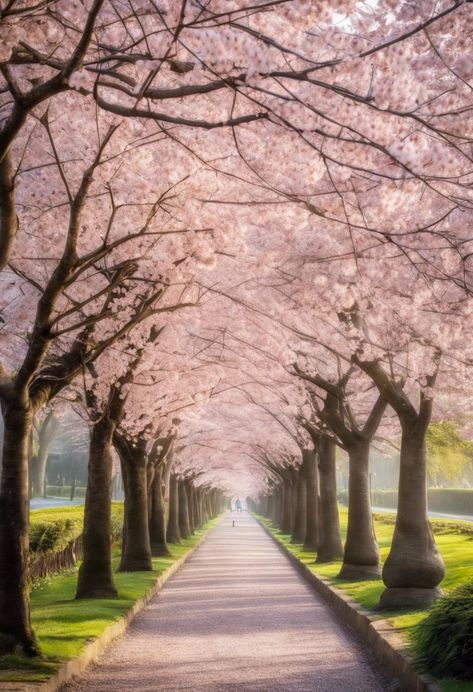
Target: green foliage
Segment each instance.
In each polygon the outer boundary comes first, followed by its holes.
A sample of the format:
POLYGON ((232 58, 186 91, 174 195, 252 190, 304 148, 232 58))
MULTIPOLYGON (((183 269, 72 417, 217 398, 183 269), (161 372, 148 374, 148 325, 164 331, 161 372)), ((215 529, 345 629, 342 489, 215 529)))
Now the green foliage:
POLYGON ((457 589, 437 601, 432 607, 428 616, 415 629, 413 648, 418 665, 439 677, 451 677, 466 680, 473 680, 473 582, 457 589))
POLYGON ((458 432, 458 426, 450 421, 443 421, 439 423, 432 423, 429 427, 426 438, 428 461, 428 472, 431 482, 438 484, 461 482, 465 475, 471 475, 473 468, 473 442, 465 439, 458 432))
POLYGON ((69 519, 60 519, 53 522, 37 522, 32 529, 30 535, 30 552, 34 553, 39 552, 46 553, 59 552, 65 549, 69 543, 80 535, 82 531, 82 523, 69 519))
MULTIPOLYGON (((84 506, 75 506, 73 507, 58 507, 32 511, 30 517, 30 552, 34 554, 41 553, 53 553, 63 551, 71 541, 79 537, 82 533, 84 506)), ((114 541, 120 539, 123 521, 123 503, 112 503, 112 537, 114 541)))

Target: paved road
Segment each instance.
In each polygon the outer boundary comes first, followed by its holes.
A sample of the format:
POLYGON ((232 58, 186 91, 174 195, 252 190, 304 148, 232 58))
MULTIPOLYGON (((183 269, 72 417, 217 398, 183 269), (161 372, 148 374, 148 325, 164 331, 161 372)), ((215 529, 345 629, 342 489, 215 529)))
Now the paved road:
POLYGON ((137 617, 127 632, 84 677, 63 687, 64 692, 113 692, 125 690, 140 692, 189 690, 203 692, 231 691, 274 692, 384 692, 392 687, 373 666, 359 646, 334 618, 330 610, 306 584, 252 517, 244 513, 238 516, 228 514, 179 572, 170 580, 142 614, 137 617))
POLYGON ((69 500, 65 498, 57 498, 50 497, 46 498, 32 498, 30 501, 30 509, 41 509, 55 507, 62 507, 75 506, 84 504, 85 500, 81 499, 69 500))

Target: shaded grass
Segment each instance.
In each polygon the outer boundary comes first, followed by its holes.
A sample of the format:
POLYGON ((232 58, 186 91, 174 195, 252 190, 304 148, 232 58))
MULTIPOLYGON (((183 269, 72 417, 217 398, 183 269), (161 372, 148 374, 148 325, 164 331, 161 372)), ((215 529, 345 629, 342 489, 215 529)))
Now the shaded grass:
MULTIPOLYGON (((171 556, 162 558, 153 558, 153 572, 116 573, 114 576, 119 598, 111 599, 87 599, 75 600, 75 592, 77 580, 77 567, 65 574, 57 575, 43 581, 31 593, 31 610, 33 626, 36 632, 43 655, 42 659, 27 659, 17 656, 0 656, 0 681, 16 681, 35 682, 45 680, 66 660, 77 656, 88 642, 100 636, 108 626, 114 623, 130 610, 136 600, 144 596, 153 585, 158 577, 189 551, 219 520, 214 518, 191 537, 180 544, 169 544, 171 556)), ((114 569, 118 566, 119 556, 117 547, 114 558, 114 569)))
MULTIPOLYGON (((337 578, 341 565, 341 559, 329 563, 319 564, 315 562, 314 553, 303 550, 301 544, 292 544, 290 535, 284 534, 267 519, 263 517, 258 517, 279 542, 317 575, 330 581, 335 586, 343 591, 361 605, 372 611, 372 619, 386 619, 406 637, 406 650, 413 636, 413 627, 427 616, 429 610, 405 610, 377 612, 373 610, 378 602, 384 586, 381 580, 352 581, 337 578)), ((443 591, 448 592, 461 585, 471 581, 473 576, 473 542, 471 536, 462 534, 458 530, 459 522, 446 520, 435 520, 434 527, 435 539, 444 560, 446 568, 446 575, 442 585, 443 591)), ((393 515, 375 515, 374 522, 382 563, 386 558, 389 552, 394 528, 393 515)), ((442 681, 442 691, 447 692, 473 692, 473 682, 448 681, 442 681)), ((343 539, 345 539, 348 513, 346 507, 340 506, 340 521, 343 539)))

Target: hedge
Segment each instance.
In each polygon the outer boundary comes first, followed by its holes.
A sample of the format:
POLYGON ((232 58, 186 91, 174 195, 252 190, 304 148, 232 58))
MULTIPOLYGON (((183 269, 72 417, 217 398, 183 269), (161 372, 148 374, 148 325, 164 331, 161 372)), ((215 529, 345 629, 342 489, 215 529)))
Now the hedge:
MULTIPOLYGON (((473 489, 441 488, 430 488, 428 491, 428 505, 430 510, 436 512, 449 513, 457 515, 473 516, 473 489)), ((372 492, 372 500, 374 506, 396 509, 397 505, 397 490, 374 490, 372 492)), ((339 494, 339 501, 346 505, 348 501, 348 494, 346 490, 339 494)))
MULTIPOLYGON (((62 571, 75 565, 82 555, 83 507, 69 507, 40 510, 31 513, 30 528, 30 554, 29 558, 30 576, 31 581, 62 571)), ((112 541, 116 542, 121 538, 123 519, 123 507, 121 503, 112 503, 112 541)))

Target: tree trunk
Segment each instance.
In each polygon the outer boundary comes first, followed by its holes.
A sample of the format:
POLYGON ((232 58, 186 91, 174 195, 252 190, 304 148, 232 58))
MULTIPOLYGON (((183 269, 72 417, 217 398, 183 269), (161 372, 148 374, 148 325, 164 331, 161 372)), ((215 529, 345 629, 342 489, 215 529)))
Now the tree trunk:
POLYGON ((38 446, 38 455, 32 459, 32 497, 46 497, 46 487, 45 483, 47 463, 49 454, 49 448, 57 428, 57 419, 51 410, 44 420, 39 433, 38 446))
POLYGON ((151 503, 149 525, 150 542, 152 555, 156 557, 167 556, 170 554, 167 542, 167 511, 164 493, 163 466, 156 468, 151 488, 150 497, 151 503))
POLYGON ((16 172, 12 162, 11 150, 7 150, 3 157, 0 160, 0 272, 4 269, 8 263, 17 231, 18 223, 15 199, 15 178, 16 172))
POLYGON ((401 442, 400 469, 397 516, 391 549, 383 568, 383 579, 386 586, 379 603, 380 608, 406 607, 422 608, 429 607, 441 593, 439 586, 445 574, 444 564, 433 537, 427 515, 425 430, 418 431, 416 425, 404 423, 401 442))
POLYGON ((2 475, 0 491, 0 653, 14 652, 17 648, 29 656, 37 655, 39 651, 31 623, 28 587, 29 527, 29 481, 28 477, 29 443, 32 426, 32 415, 28 408, 12 400, 3 406, 4 432, 2 463, 2 475))
POLYGON ((305 474, 305 469, 302 465, 298 470, 296 485, 296 501, 295 516, 294 529, 291 541, 292 543, 303 544, 305 540, 307 525, 307 484, 305 474))
POLYGON ((179 531, 181 539, 185 539, 189 538, 191 534, 189 516, 189 508, 186 484, 185 479, 178 479, 178 491, 179 501, 178 505, 179 531))
POLYGON ((292 534, 293 530, 293 521, 294 517, 293 504, 293 490, 291 481, 287 480, 284 484, 284 501, 283 516, 281 528, 282 533, 287 534, 292 534))
POLYGON ((169 515, 167 533, 167 538, 170 543, 180 543, 181 539, 179 528, 179 494, 178 481, 175 474, 171 474, 170 483, 169 508, 169 515))
POLYGON ((32 478, 32 497, 46 497, 45 479, 49 448, 40 446, 37 456, 33 457, 31 466, 32 478))
POLYGON ((343 547, 341 537, 337 499, 335 452, 335 442, 327 436, 323 435, 320 439, 319 450, 319 479, 320 483, 319 518, 319 529, 320 533, 317 554, 317 562, 328 562, 343 556, 343 547))
POLYGON ((369 456, 370 442, 365 440, 357 440, 349 450, 349 478, 347 535, 344 552, 344 558, 339 577, 349 579, 373 579, 380 578, 381 574, 379 551, 376 540, 372 515, 369 482, 369 456))
POLYGON ((188 479, 184 481, 187 493, 188 505, 189 527, 190 533, 191 535, 195 533, 195 523, 194 496, 193 485, 191 480, 188 479))
POLYGON ((196 525, 199 529, 202 525, 202 505, 201 492, 200 488, 195 488, 195 499, 196 521, 196 525))
POLYGON ((316 552, 318 544, 318 519, 319 510, 318 506, 319 502, 318 495, 319 491, 317 457, 315 450, 304 450, 303 455, 303 464, 305 468, 306 479, 306 505, 307 511, 306 520, 307 524, 306 533, 304 544, 304 550, 316 552))
POLYGON ((194 521, 194 526, 195 530, 199 529, 201 524, 200 517, 200 505, 199 494, 197 488, 193 485, 193 499, 194 521))
POLYGON ((115 434, 115 444, 120 457, 124 482, 125 499, 124 506, 124 527, 121 558, 119 572, 146 571, 152 571, 151 551, 148 522, 147 460, 145 444, 140 441, 134 445, 119 434, 115 434))
POLYGON ((76 598, 101 598, 116 597, 117 593, 113 582, 111 552, 111 498, 112 464, 111 446, 114 424, 108 416, 104 416, 93 426, 90 442, 88 470, 88 476, 84 514, 83 545, 83 559, 79 571, 76 598))

